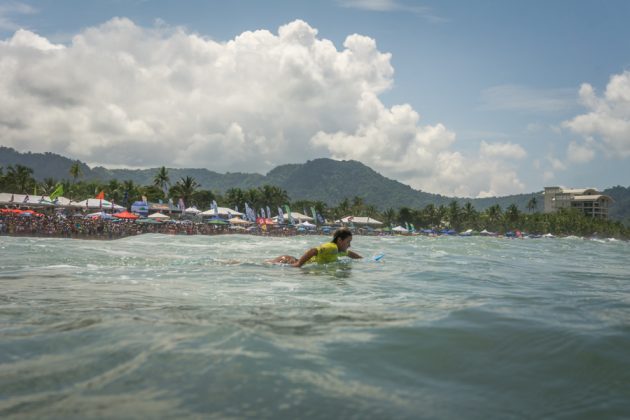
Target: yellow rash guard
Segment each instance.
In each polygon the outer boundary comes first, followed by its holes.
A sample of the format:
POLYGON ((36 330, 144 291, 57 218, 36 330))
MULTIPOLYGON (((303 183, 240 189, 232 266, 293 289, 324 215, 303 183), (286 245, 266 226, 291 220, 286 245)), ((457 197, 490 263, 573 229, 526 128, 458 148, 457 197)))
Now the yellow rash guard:
POLYGON ((339 256, 347 256, 347 251, 343 252, 339 252, 338 248, 336 243, 331 242, 320 245, 317 249, 318 253, 307 261, 307 263, 313 263, 324 264, 336 262, 339 256))

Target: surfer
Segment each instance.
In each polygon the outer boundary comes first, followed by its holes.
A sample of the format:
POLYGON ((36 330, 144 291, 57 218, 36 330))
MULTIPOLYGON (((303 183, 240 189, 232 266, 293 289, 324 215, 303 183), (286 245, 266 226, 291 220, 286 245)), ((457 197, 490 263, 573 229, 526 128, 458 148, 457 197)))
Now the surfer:
POLYGON ((286 255, 282 255, 268 262, 278 264, 287 264, 296 267, 300 267, 306 263, 312 263, 325 264, 335 262, 341 256, 347 256, 353 259, 359 259, 363 257, 349 249, 352 239, 352 231, 348 228, 344 227, 336 230, 333 235, 331 242, 325 243, 317 247, 309 249, 298 259, 292 256, 286 255))

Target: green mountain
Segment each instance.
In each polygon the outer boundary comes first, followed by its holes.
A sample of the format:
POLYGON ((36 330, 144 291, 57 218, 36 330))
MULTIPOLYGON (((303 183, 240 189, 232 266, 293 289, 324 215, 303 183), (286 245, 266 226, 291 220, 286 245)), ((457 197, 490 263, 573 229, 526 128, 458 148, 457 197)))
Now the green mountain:
MULTIPOLYGON (((248 173, 219 173, 205 169, 179 168, 170 168, 169 173, 172 183, 187 176, 193 177, 205 189, 223 193, 230 188, 251 189, 267 184, 275 185, 287 191, 291 200, 311 200, 322 201, 330 205, 336 205, 344 199, 359 196, 368 204, 374 205, 378 210, 397 209, 401 207, 422 208, 429 204, 440 205, 447 205, 455 199, 462 205, 470 201, 479 212, 497 203, 504 209, 515 203, 521 211, 527 211, 527 204, 532 197, 536 198, 539 212, 543 209, 544 198, 542 192, 477 199, 456 198, 415 190, 408 186, 383 176, 360 162, 354 161, 338 161, 323 158, 314 160, 301 164, 289 164, 278 166, 265 175, 248 173)), ((76 161, 53 153, 20 153, 11 148, 0 147, 0 167, 19 164, 33 168, 35 179, 42 180, 49 177, 59 180, 70 179, 69 168, 76 161)), ((105 182, 114 179, 122 181, 131 180, 140 185, 151 185, 157 168, 147 169, 108 169, 101 166, 92 168, 81 162, 82 175, 81 179, 105 182)), ((630 222, 630 188, 618 186, 602 191, 614 199, 615 203, 609 212, 612 219, 630 222)))

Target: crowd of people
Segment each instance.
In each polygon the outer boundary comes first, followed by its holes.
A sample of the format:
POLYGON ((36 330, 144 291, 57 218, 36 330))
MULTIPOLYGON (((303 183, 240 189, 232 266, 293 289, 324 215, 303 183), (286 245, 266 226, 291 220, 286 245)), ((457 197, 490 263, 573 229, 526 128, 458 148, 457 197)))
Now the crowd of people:
POLYGON ((148 223, 139 223, 135 220, 94 218, 86 217, 82 214, 66 215, 58 213, 52 214, 0 214, 0 235, 50 237, 92 239, 115 239, 147 233, 157 233, 178 235, 194 235, 198 234, 207 235, 239 233, 261 234, 276 236, 285 236, 308 232, 302 232, 282 226, 268 226, 260 227, 256 226, 247 230, 241 228, 235 229, 227 225, 217 225, 186 220, 148 223))

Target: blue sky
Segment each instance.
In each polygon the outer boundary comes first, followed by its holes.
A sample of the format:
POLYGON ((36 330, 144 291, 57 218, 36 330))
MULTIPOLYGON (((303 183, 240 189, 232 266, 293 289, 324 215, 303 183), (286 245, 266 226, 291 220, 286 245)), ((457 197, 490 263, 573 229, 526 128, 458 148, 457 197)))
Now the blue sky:
POLYGON ((603 188, 630 184, 630 2, 624 1, 414 1, 392 0, 270 1, 49 1, 0 2, 0 64, 6 76, 0 78, 0 143, 24 151, 50 151, 107 167, 204 167, 218 171, 265 172, 281 163, 297 163, 319 157, 359 160, 387 176, 428 192, 471 197, 533 192, 550 185, 603 188))

